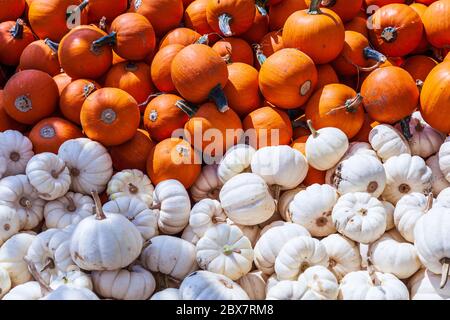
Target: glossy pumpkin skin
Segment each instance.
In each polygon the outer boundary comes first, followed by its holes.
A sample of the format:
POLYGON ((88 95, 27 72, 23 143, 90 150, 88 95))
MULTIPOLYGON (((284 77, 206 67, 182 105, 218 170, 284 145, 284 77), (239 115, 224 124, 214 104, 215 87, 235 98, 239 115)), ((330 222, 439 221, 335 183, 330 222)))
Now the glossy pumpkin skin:
POLYGON ((399 57, 409 54, 418 46, 422 38, 423 30, 423 23, 418 13, 407 5, 403 4, 391 4, 381 8, 374 13, 371 23, 373 27, 369 31, 369 36, 371 42, 377 50, 388 56, 399 57))
MULTIPOLYGON (((334 11, 340 17, 343 22, 347 22, 351 20, 356 17, 361 9, 364 0, 346 1, 348 0, 331 0, 329 1, 322 1, 321 6, 329 9, 334 11)), ((306 4, 309 6, 312 0, 305 0, 306 4)))
MULTIPOLYGON (((208 23, 206 15, 206 8, 209 0, 196 0, 190 4, 186 9, 184 15, 184 22, 185 26, 197 32, 202 35, 207 34, 213 33, 214 31, 208 23)), ((217 40, 218 37, 213 37, 217 40)))
POLYGON ((182 27, 184 28, 177 28, 167 33, 162 39, 160 43, 160 49, 168 45, 177 44, 184 45, 182 46, 187 46, 194 43, 200 39, 201 35, 201 34, 191 29, 182 27))
POLYGON ((120 145, 111 147, 108 149, 112 159, 114 170, 121 171, 127 169, 138 169, 145 173, 147 160, 151 150, 155 145, 155 144, 150 138, 149 134, 144 130, 138 129, 134 137, 130 140, 120 145))
POLYGON ((187 100, 194 103, 200 103, 206 101, 212 89, 220 84, 222 88, 226 85, 228 77, 228 72, 225 61, 211 48, 202 44, 193 44, 182 49, 174 58, 171 65, 171 77, 176 90, 187 100))
POLYGON ((326 64, 322 65, 318 65, 317 67, 318 77, 318 84, 317 82, 316 89, 317 89, 321 88, 328 84, 339 83, 339 79, 337 74, 336 73, 336 72, 330 64, 326 64))
POLYGON ((165 92, 175 92, 175 87, 172 81, 171 72, 171 66, 172 62, 175 57, 185 46, 178 44, 174 44, 172 45, 168 45, 162 48, 158 51, 153 59, 151 66, 151 77, 154 84, 160 91, 165 92))
POLYGON ((55 110, 57 106, 59 97, 58 88, 54 80, 47 74, 41 71, 35 70, 24 70, 12 76, 4 88, 4 98, 5 110, 10 117, 21 123, 31 125, 52 114, 55 110))
POLYGON ((58 55, 61 66, 64 70, 71 78, 76 79, 84 78, 91 79, 97 79, 107 72, 112 63, 112 51, 110 47, 105 45, 106 46, 93 47, 93 42, 106 35, 103 31, 96 27, 88 26, 80 26, 69 32, 60 42, 58 51, 58 55))
POLYGON ((245 0, 224 0, 220 1, 214 0, 209 0, 206 9, 206 14, 208 23, 214 31, 224 36, 234 36, 239 35, 247 31, 253 23, 255 14, 255 7, 253 1, 245 0), (232 17, 229 25, 231 32, 230 34, 224 34, 219 27, 219 17, 225 13, 232 17))
POLYGON ((46 152, 51 152, 57 154, 60 146, 66 141, 71 139, 82 138, 83 134, 77 126, 70 122, 61 118, 54 117, 50 118, 47 118, 37 123, 32 129, 29 135, 29 138, 32 142, 34 151, 36 154, 46 152))
POLYGON ((216 51, 223 59, 229 63, 234 63, 239 62, 247 64, 253 66, 253 51, 249 44, 244 40, 237 38, 230 37, 217 41, 211 48, 216 51))
POLYGON ((284 0, 270 7, 269 12, 269 27, 271 31, 278 31, 282 29, 286 20, 290 15, 299 10, 303 10, 309 8, 305 0, 284 0))
POLYGON ((258 9, 255 9, 255 16, 254 21, 252 25, 246 32, 239 36, 250 44, 259 43, 263 37, 263 36, 269 32, 269 16, 267 15, 264 16, 260 13, 258 9))
POLYGON ((150 101, 145 110, 143 121, 145 129, 147 130, 154 141, 161 141, 172 136, 173 131, 184 128, 184 126, 189 119, 189 116, 179 108, 176 104, 178 101, 183 100, 181 97, 174 94, 163 94, 156 97, 150 101))
POLYGON ((101 88, 99 84, 94 81, 90 80, 82 79, 78 79, 70 83, 62 90, 59 101, 60 109, 65 118, 76 124, 80 125, 81 123, 80 117, 82 106, 84 102, 90 94, 101 88))
POLYGON ((58 90, 59 94, 61 94, 65 87, 72 82, 72 78, 70 77, 65 73, 61 73, 53 77, 54 80, 58 88, 58 90))
POLYGON ((424 55, 419 55, 415 56, 412 56, 406 59, 402 66, 402 68, 409 72, 411 76, 412 76, 414 80, 419 80, 424 81, 433 68, 437 65, 436 61, 429 57, 424 55))
POLYGON ((25 131, 26 127, 25 125, 21 124, 13 119, 6 113, 5 108, 3 97, 4 93, 3 94, 3 90, 0 90, 0 132, 8 130, 16 130, 21 132, 25 131))
POLYGON ((418 105, 419 93, 418 89, 414 80, 408 72, 398 67, 390 66, 374 70, 364 81, 361 88, 361 94, 363 97, 363 102, 365 109, 369 114, 372 119, 384 123, 394 123, 404 118, 412 113, 418 105))
POLYGON ((342 130, 347 136, 350 139, 356 135, 363 125, 364 117, 364 112, 361 101, 356 101, 357 97, 357 93, 351 88, 342 84, 337 83, 327 85, 315 92, 309 100, 305 107, 305 113, 306 119, 311 120, 315 129, 319 129, 327 127, 334 127, 342 130), (351 102, 355 100, 353 104, 351 102))
POLYGON ((367 23, 367 19, 363 17, 358 16, 353 19, 345 24, 344 27, 346 31, 353 31, 357 32, 361 34, 367 38, 369 38, 368 34, 367 23))
POLYGON ((183 14, 183 4, 182 0, 131 0, 129 12, 135 12, 140 14, 147 18, 151 23, 157 36, 161 37, 170 30, 176 28, 182 20, 183 14))
POLYGON ((47 73, 53 77, 61 72, 61 68, 59 62, 57 53, 57 49, 55 50, 43 40, 38 40, 29 44, 23 51, 20 57, 19 68, 21 70, 36 69, 47 73))
POLYGON ((258 71, 251 66, 246 64, 237 62, 228 65, 228 72, 229 76, 227 84, 223 89, 228 100, 229 107, 237 113, 241 117, 245 116, 262 105, 262 99, 259 91, 258 78, 258 71))
POLYGON ((127 10, 128 2, 127 0, 117 0, 113 1, 107 0, 89 0, 89 4, 88 19, 90 23, 98 23, 104 16, 109 23, 114 20, 118 16, 123 13, 127 10))
POLYGON ((450 35, 448 31, 450 27, 450 0, 442 0, 432 3, 425 12, 423 16, 423 22, 425 29, 426 35, 428 40, 433 46, 438 48, 442 48, 449 45, 450 41, 450 35))
POLYGON ((282 32, 280 31, 273 31, 268 33, 264 36, 259 44, 262 51, 262 52, 266 58, 270 56, 274 53, 284 48, 282 38, 282 32))
POLYGON ((447 134, 450 133, 450 121, 446 115, 450 112, 450 93, 449 89, 450 83, 450 61, 444 61, 444 62, 435 67, 430 73, 426 79, 422 88, 420 98, 421 104, 420 111, 425 121, 435 129, 447 134))
POLYGON ((289 48, 280 50, 269 57, 261 67, 259 75, 259 86, 262 93, 266 100, 278 107, 288 109, 298 108, 304 104, 308 100, 317 84, 317 71, 313 61, 305 54, 298 50, 289 48))
POLYGON ((129 140, 134 136, 139 125, 140 119, 139 108, 134 98, 123 90, 115 88, 103 88, 96 91, 89 96, 83 104, 81 112, 81 122, 83 130, 88 138, 99 142, 106 146, 110 146, 119 145, 129 140))
MULTIPOLYGON (((426 34, 425 29, 423 30, 421 40, 418 45, 412 53, 422 53, 428 50, 430 46, 426 34)), ((426 10, 427 10, 427 6, 421 3, 414 3, 410 4, 410 8, 417 12, 423 23, 423 16, 426 10)))
POLYGON ((25 0, 1 0, 0 5, 2 9, 0 13, 0 22, 5 21, 10 21, 15 20, 21 16, 24 11, 26 4, 25 0))
POLYGON ((150 152, 147 163, 147 172, 153 184, 157 184, 162 181, 170 179, 175 179, 182 183, 187 190, 195 181, 201 172, 201 157, 195 152, 187 141, 177 138, 168 138, 158 143, 150 152))
POLYGON ((20 60, 20 56, 26 47, 35 40, 35 38, 30 28, 20 19, 16 21, 7 21, 0 23, 0 64, 14 66, 18 64, 20 60))

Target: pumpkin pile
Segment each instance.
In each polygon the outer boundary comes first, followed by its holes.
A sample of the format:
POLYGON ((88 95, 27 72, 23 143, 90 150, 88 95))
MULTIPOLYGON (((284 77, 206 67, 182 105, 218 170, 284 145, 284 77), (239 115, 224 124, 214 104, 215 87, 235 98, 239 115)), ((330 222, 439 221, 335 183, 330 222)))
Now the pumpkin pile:
POLYGON ((0 5, 0 298, 7 300, 95 300, 99 299, 138 300, 261 300, 450 299, 450 0, 270 0, 266 1, 238 0, 1 0, 0 5))

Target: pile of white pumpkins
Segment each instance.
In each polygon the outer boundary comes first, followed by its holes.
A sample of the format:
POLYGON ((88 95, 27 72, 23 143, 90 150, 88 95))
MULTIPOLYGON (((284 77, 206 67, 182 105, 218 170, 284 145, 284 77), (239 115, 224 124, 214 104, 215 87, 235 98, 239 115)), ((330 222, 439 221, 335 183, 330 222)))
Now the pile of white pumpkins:
POLYGON ((450 299, 450 280, 447 284, 450 259, 450 140, 426 124, 416 112, 410 122, 411 138, 407 141, 397 127, 383 124, 377 126, 370 132, 369 143, 357 142, 349 143, 343 132, 335 128, 324 128, 313 132, 306 144, 306 157, 290 146, 271 146, 257 150, 244 143, 231 147, 218 164, 204 166, 201 175, 189 192, 176 180, 167 180, 153 186, 149 178, 139 170, 126 170, 113 174, 112 161, 106 149, 97 142, 84 138, 66 141, 57 154, 45 153, 34 155, 30 140, 19 132, 10 130, 0 133, 0 285, 1 299, 156 299, 191 300, 266 299, 270 300, 335 299, 450 299), (327 172, 326 184, 301 185, 310 166, 327 172), (106 190, 108 201, 102 206, 98 195, 106 190))

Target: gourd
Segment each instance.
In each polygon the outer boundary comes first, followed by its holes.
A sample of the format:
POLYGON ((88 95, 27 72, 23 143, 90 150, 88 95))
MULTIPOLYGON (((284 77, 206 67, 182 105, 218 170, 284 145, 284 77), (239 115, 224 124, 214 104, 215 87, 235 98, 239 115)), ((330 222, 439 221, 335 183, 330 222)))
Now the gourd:
POLYGON ((11 281, 8 272, 4 269, 0 267, 0 300, 5 294, 9 293, 8 292, 11 288, 11 281))
POLYGON ((243 276, 237 280, 237 284, 241 286, 241 287, 247 294, 251 300, 264 300, 266 297, 266 281, 268 277, 267 275, 260 271, 252 271, 243 276))
POLYGON ((20 221, 19 217, 13 209, 5 205, 1 205, 0 208, 0 245, 1 245, 12 236, 18 233, 20 229, 20 221))
POLYGON ((138 265, 133 265, 127 269, 123 269, 110 271, 94 271, 92 274, 92 278, 95 291, 104 298, 110 298, 120 300, 147 300, 154 292, 156 284, 153 275, 142 267, 138 265))
POLYGON ((366 244, 373 242, 382 236, 386 229, 386 210, 381 201, 367 193, 358 192, 354 193, 348 193, 339 198, 332 212, 332 220, 338 232, 354 241, 366 244))
POLYGON ((427 194, 431 191, 431 180, 432 174, 430 168, 426 166, 425 161, 421 158, 417 156, 412 156, 408 154, 400 154, 402 155, 390 157, 384 164, 386 175, 386 187, 382 195, 383 199, 395 204, 396 204, 403 195, 413 192, 417 192, 427 194))
POLYGON ((432 172, 432 176, 431 180, 432 188, 433 195, 436 196, 440 194, 442 190, 446 189, 446 188, 450 187, 450 183, 445 177, 440 168, 439 163, 439 155, 437 152, 437 154, 430 157, 426 160, 426 165, 430 168, 432 172))
POLYGON ((338 200, 338 194, 335 188, 329 185, 325 185, 313 184, 297 194, 289 205, 288 216, 288 220, 301 225, 307 229, 311 234, 313 236, 322 237, 336 232, 331 216, 333 208, 338 200))
MULTIPOLYGON (((2 299, 3 300, 38 300, 44 296, 40 284, 36 281, 28 281, 18 285, 12 288, 2 299)), ((31 279, 31 274, 30 277, 31 279)))
POLYGON ((0 24, 0 63, 7 65, 14 66, 18 65, 20 61, 20 57, 26 47, 35 40, 34 35, 29 27, 25 23, 22 19, 18 19, 15 21, 2 21, 0 24))
POLYGON ((70 187, 71 181, 69 170, 66 166, 63 160, 53 153, 44 152, 33 156, 28 163, 26 169, 26 174, 30 183, 36 190, 40 198, 49 201, 54 200, 63 196, 67 193, 70 187))
POLYGON ((153 296, 149 299, 152 300, 178 300, 180 299, 179 294, 179 289, 175 288, 167 288, 165 289, 160 291, 152 295, 153 296))
POLYGON ((196 260, 195 246, 191 243, 176 237, 165 235, 161 235, 155 237, 150 240, 150 244, 143 250, 140 258, 141 264, 147 269, 153 272, 158 272, 171 277, 177 280, 185 279, 186 276, 198 268, 196 260))
POLYGON ((3 175, 4 177, 13 175, 24 174, 28 161, 32 158, 34 154, 32 149, 33 147, 31 141, 27 137, 23 136, 20 132, 13 130, 7 130, 0 133, 0 155, 3 156, 4 165, 6 165, 3 175))
POLYGON ((217 174, 222 183, 226 182, 236 175, 247 170, 250 171, 250 167, 252 158, 256 151, 252 146, 245 144, 238 144, 227 150, 227 151, 221 160, 218 166, 217 170, 217 174))
POLYGON ((65 161, 66 165, 69 169, 72 183, 70 189, 75 192, 86 194, 90 194, 92 190, 99 192, 103 192, 106 188, 106 186, 112 175, 113 171, 111 158, 106 149, 99 143, 86 138, 80 138, 69 140, 62 144, 58 152, 58 156, 65 161))
POLYGON ((98 194, 94 191, 92 194, 95 204, 95 210, 96 214, 83 219, 75 228, 72 235, 70 243, 70 254, 74 262, 81 268, 87 270, 114 270, 128 266, 132 262, 138 257, 141 251, 143 243, 142 237, 139 231, 131 221, 119 214, 104 212, 98 194))
POLYGON ((450 300, 450 285, 448 282, 445 287, 441 289, 439 285, 440 281, 440 277, 437 275, 426 269, 420 269, 408 282, 408 287, 410 291, 411 296, 411 300, 450 300))
POLYGON ((369 136, 369 141, 372 147, 376 152, 379 158, 384 162, 390 158, 405 153, 411 154, 411 150, 407 141, 399 131, 393 127, 387 124, 381 124, 376 126, 370 131, 369 136))
POLYGON ((441 146, 439 150, 438 157, 439 155, 439 167, 443 175, 445 176, 446 180, 450 182, 450 138, 447 138, 443 144, 441 146))
POLYGON ((253 173, 241 173, 228 180, 221 189, 219 196, 222 207, 227 216, 235 223, 243 225, 254 225, 259 224, 269 219, 275 211, 275 202, 270 193, 269 188, 263 179, 259 176, 253 173))
POLYGON ((197 202, 203 199, 218 199, 221 186, 223 185, 222 181, 218 177, 218 164, 211 164, 203 167, 201 172, 197 179, 191 187, 190 192, 193 200, 197 202))
POLYGON ((251 243, 249 239, 243 235, 242 231, 236 226, 225 224, 219 224, 209 228, 196 244, 196 259, 200 268, 206 270, 219 274, 223 274, 232 280, 236 280, 251 271, 253 259, 253 251, 251 243))
POLYGON ((210 0, 207 4, 206 9, 206 15, 208 23, 214 31, 228 37, 241 34, 248 30, 251 26, 254 20, 255 14, 255 9, 253 1, 243 1, 229 0, 218 2, 210 0))
POLYGON ((223 211, 221 205, 219 201, 211 199, 202 199, 193 206, 190 213, 189 221, 189 225, 192 229, 192 231, 197 237, 201 238, 205 233, 208 229, 219 223, 225 223, 227 218, 223 211))
POLYGON ((179 296, 181 300, 249 300, 247 293, 236 283, 225 276, 207 271, 195 271, 187 276, 183 281, 179 289, 179 296))
POLYGON ((153 202, 152 194, 154 190, 154 188, 150 180, 142 171, 134 169, 128 169, 122 171, 115 174, 108 183, 108 186, 106 191, 108 195, 111 200, 115 200, 121 197, 126 197, 135 198, 144 202, 147 206, 151 206, 153 202))
POLYGON ((93 214, 93 200, 89 197, 79 193, 68 192, 66 195, 55 200, 47 202, 44 208, 44 217, 46 228, 55 228, 62 229, 72 224, 76 225, 83 219, 93 214))

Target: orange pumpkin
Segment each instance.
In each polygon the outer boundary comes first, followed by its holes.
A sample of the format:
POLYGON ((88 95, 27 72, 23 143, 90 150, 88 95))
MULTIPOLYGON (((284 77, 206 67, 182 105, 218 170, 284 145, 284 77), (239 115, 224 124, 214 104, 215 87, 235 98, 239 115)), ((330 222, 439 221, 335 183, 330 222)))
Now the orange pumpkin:
POLYGON ((329 64, 325 64, 323 65, 319 65, 317 66, 318 78, 318 82, 315 89, 319 89, 323 87, 328 84, 339 83, 339 80, 337 75, 335 71, 331 65, 329 64))
POLYGON ((69 76, 74 79, 84 78, 91 79, 97 79, 107 72, 112 63, 112 51, 110 47, 102 44, 96 46, 93 42, 107 35, 103 31, 96 27, 90 26, 81 26, 73 29, 61 40, 58 51, 58 55, 61 66, 67 74, 69 76))
POLYGON ((282 35, 281 31, 273 31, 268 33, 261 39, 260 46, 262 52, 266 58, 270 56, 274 53, 284 48, 282 39, 282 35))
POLYGON ((222 110, 226 110, 228 107, 227 102, 222 89, 226 85, 228 78, 228 71, 225 61, 211 48, 202 44, 192 44, 182 49, 174 58, 171 65, 171 75, 173 83, 177 91, 187 100, 194 103, 201 103, 205 101, 209 98, 215 101, 218 107, 222 110))
POLYGON ((346 31, 353 31, 357 32, 361 34, 367 38, 369 38, 367 24, 367 19, 363 17, 358 16, 353 19, 345 24, 344 27, 346 31))
MULTIPOLYGON (((413 52, 414 53, 422 53, 428 50, 430 46, 430 44, 427 38, 425 30, 422 34, 422 36, 421 40, 418 45, 413 52)), ((427 9, 427 6, 421 3, 414 3, 410 4, 410 6, 413 10, 417 12, 423 22, 423 16, 424 14, 427 9)))
POLYGON ((161 141, 165 139, 170 138, 175 130, 184 128, 184 126, 189 119, 189 115, 177 106, 181 103, 185 103, 181 97, 173 94, 163 94, 154 98, 146 107, 143 120, 144 127, 149 133, 152 139, 156 141, 161 141))
POLYGON ((290 48, 297 48, 309 56, 315 63, 320 64, 329 63, 337 57, 343 48, 345 36, 343 23, 339 16, 331 10, 325 8, 319 9, 320 0, 312 0, 309 9, 305 10, 297 11, 290 16, 285 22, 283 30, 283 42, 285 47, 290 48))
POLYGON ((87 23, 88 13, 87 7, 90 2, 87 0, 33 0, 28 11, 28 17, 31 27, 36 35, 41 39, 49 38, 53 41, 58 42, 62 39, 65 34, 69 32, 69 26, 74 27, 77 25, 83 25, 87 23))
POLYGON ((302 154, 306 156, 306 142, 309 137, 309 135, 305 135, 297 138, 292 142, 291 147, 302 153, 302 154))
POLYGON ((372 28, 369 31, 370 41, 377 50, 388 56, 399 57, 409 54, 418 46, 421 41, 423 32, 423 23, 418 13, 406 4, 391 4, 383 7, 375 12, 371 19, 372 28))
POLYGON ((54 80, 58 88, 59 95, 60 95, 67 85, 71 83, 72 82, 72 78, 70 77, 65 73, 61 73, 53 77, 54 80))
POLYGON ((427 6, 428 6, 437 1, 438 0, 416 0, 414 1, 420 4, 423 4, 427 6))
POLYGON ((182 0, 131 0, 129 12, 135 12, 140 14, 147 18, 151 23, 157 36, 161 37, 170 30, 179 26, 183 16, 183 4, 182 0))
POLYGON ((20 123, 13 119, 7 114, 5 110, 5 106, 3 98, 4 95, 3 90, 0 90, 0 132, 8 130, 15 130, 23 132, 26 128, 26 126, 20 123))
POLYGON ((220 40, 213 45, 212 48, 214 50, 228 63, 238 62, 245 63, 252 66, 253 64, 253 52, 251 47, 246 41, 239 38, 230 37, 222 40, 220 40))
POLYGON ((184 46, 188 46, 189 45, 197 42, 201 36, 199 33, 191 29, 187 28, 176 28, 165 35, 160 44, 160 49, 168 45, 175 44, 179 44, 184 46))
POLYGON ((247 31, 252 26, 255 15, 255 2, 251 0, 224 0, 220 1, 214 0, 209 0, 206 9, 206 14, 208 23, 214 31, 228 37, 235 35, 239 35, 247 31))
POLYGON ((380 124, 379 122, 373 121, 367 113, 365 113, 364 116, 364 121, 362 126, 358 133, 350 140, 352 141, 365 142, 369 143, 369 135, 371 130, 376 126, 380 124))
POLYGON ((24 50, 20 58, 19 67, 20 70, 34 69, 42 71, 54 76, 60 73, 61 69, 58 58, 57 51, 58 53, 58 48, 57 44, 48 39, 46 40, 41 40, 35 41, 29 44, 24 50))
POLYGON ((101 88, 99 84, 91 80, 79 79, 80 80, 75 80, 67 85, 62 91, 59 102, 61 112, 65 118, 79 125, 81 124, 80 116, 83 103, 91 93, 101 88))
POLYGON ((52 114, 55 110, 57 106, 59 97, 58 88, 54 80, 48 74, 38 70, 25 70, 19 72, 12 76, 5 86, 4 91, 4 96, 5 110, 11 118, 21 123, 31 125, 52 114))
POLYGON ((365 0, 366 7, 375 6, 379 8, 391 4, 399 3, 401 4, 405 3, 406 0, 365 0))
POLYGON ((77 126, 66 120, 55 117, 47 118, 40 121, 32 128, 29 137, 33 145, 34 152, 36 153, 51 152, 57 154, 60 146, 67 140, 79 138, 83 137, 83 134, 77 126))
POLYGON ((284 0, 270 7, 269 12, 269 27, 271 31, 278 31, 282 29, 287 18, 292 14, 297 11, 307 9, 308 7, 306 4, 305 0, 284 0))
MULTIPOLYGON (((363 0, 355 0, 351 1, 345 0, 321 0, 321 6, 333 10, 340 17, 343 22, 347 22, 351 20, 358 15, 363 3, 363 0)), ((310 6, 311 0, 305 0, 306 4, 310 6)))
POLYGON ((2 0, 0 5, 2 10, 0 12, 0 21, 8 21, 15 20, 21 16, 24 11, 26 4, 25 0, 2 0))
POLYGON ((266 60, 262 66, 259 75, 259 87, 265 99, 274 105, 281 108, 290 109, 297 108, 303 105, 308 100, 317 84, 318 78, 317 71, 313 61, 305 54, 298 50, 289 48, 277 51, 266 60))
POLYGON ((419 97, 419 91, 414 80, 408 72, 398 67, 391 66, 377 69, 370 73, 364 81, 361 88, 361 94, 363 97, 363 103, 365 108, 369 115, 373 120, 385 123, 394 123, 404 118, 412 113, 417 108, 419 97))
POLYGON ((352 88, 342 84, 337 83, 327 85, 315 92, 309 100, 305 108, 305 113, 306 119, 311 120, 315 129, 320 129, 326 127, 333 127, 341 129, 345 133, 349 139, 356 135, 363 125, 364 117, 364 110, 362 107, 362 97, 355 92, 352 88))
POLYGON ((80 117, 83 130, 90 139, 98 141, 106 146, 110 146, 119 145, 129 140, 135 135, 139 125, 140 119, 139 108, 135 99, 125 91, 115 88, 103 88, 94 92, 87 98, 83 104, 80 117))
POLYGON ((434 128, 446 134, 450 133, 450 119, 448 115, 450 111, 450 76, 449 78, 450 70, 450 62, 443 62, 435 67, 429 74, 426 79, 422 88, 420 98, 421 106, 420 110, 424 120, 434 128))
POLYGON ((431 58, 427 56, 421 55, 413 56, 406 59, 402 67, 404 69, 410 73, 414 80, 419 80, 423 82, 431 71, 437 64, 437 62, 431 58))
POLYGON ((175 179, 182 183, 187 190, 195 182, 201 171, 201 166, 202 160, 198 153, 194 151, 188 142, 179 138, 168 138, 158 143, 150 152, 147 163, 147 172, 153 184, 157 184, 162 181, 170 179, 175 179))
POLYGON ((17 19, 17 22, 12 21, 8 21, 0 23, 0 64, 15 66, 19 63, 21 54, 27 46, 35 40, 34 36, 30 28, 27 27, 22 19, 17 19))
POLYGON ((175 87, 172 81, 171 72, 171 68, 172 62, 175 57, 185 46, 178 44, 172 44, 174 45, 169 45, 162 48, 158 51, 153 59, 151 66, 151 77, 154 84, 160 91, 165 92, 171 92, 175 91, 175 87))
POLYGON ((114 170, 121 171, 127 169, 138 169, 145 173, 147 160, 151 151, 155 144, 150 138, 149 134, 144 130, 138 129, 134 137, 130 140, 120 145, 111 147, 108 149, 112 159, 114 170))
MULTIPOLYGON (((190 4, 186 9, 184 15, 184 22, 185 26, 196 31, 201 35, 210 34, 214 32, 214 31, 208 23, 206 15, 206 8, 209 0, 196 0, 190 4)), ((212 40, 216 40, 220 37, 212 35, 208 37, 210 41, 212 40)))
POLYGON ((244 33, 240 36, 241 38, 245 40, 250 44, 259 43, 265 34, 267 34, 269 30, 269 17, 266 13, 266 15, 262 15, 258 9, 255 9, 255 16, 254 21, 251 27, 244 33))
POLYGON ((287 113, 281 109, 273 108, 269 106, 264 106, 253 111, 246 116, 243 121, 243 125, 246 135, 250 137, 250 144, 258 149, 266 146, 281 145, 286 145, 290 144, 293 135, 293 131, 289 117, 287 113))
POLYGON ((450 35, 449 31, 450 25, 450 0, 442 0, 434 2, 430 5, 424 13, 422 17, 425 30, 428 41, 435 47, 439 48, 448 47, 450 43, 450 35))
POLYGON ((128 0, 113 0, 115 1, 107 0, 89 0, 89 6, 88 17, 90 23, 96 23, 100 21, 104 16, 106 19, 106 21, 111 21, 118 16, 126 11, 128 6, 128 0))

